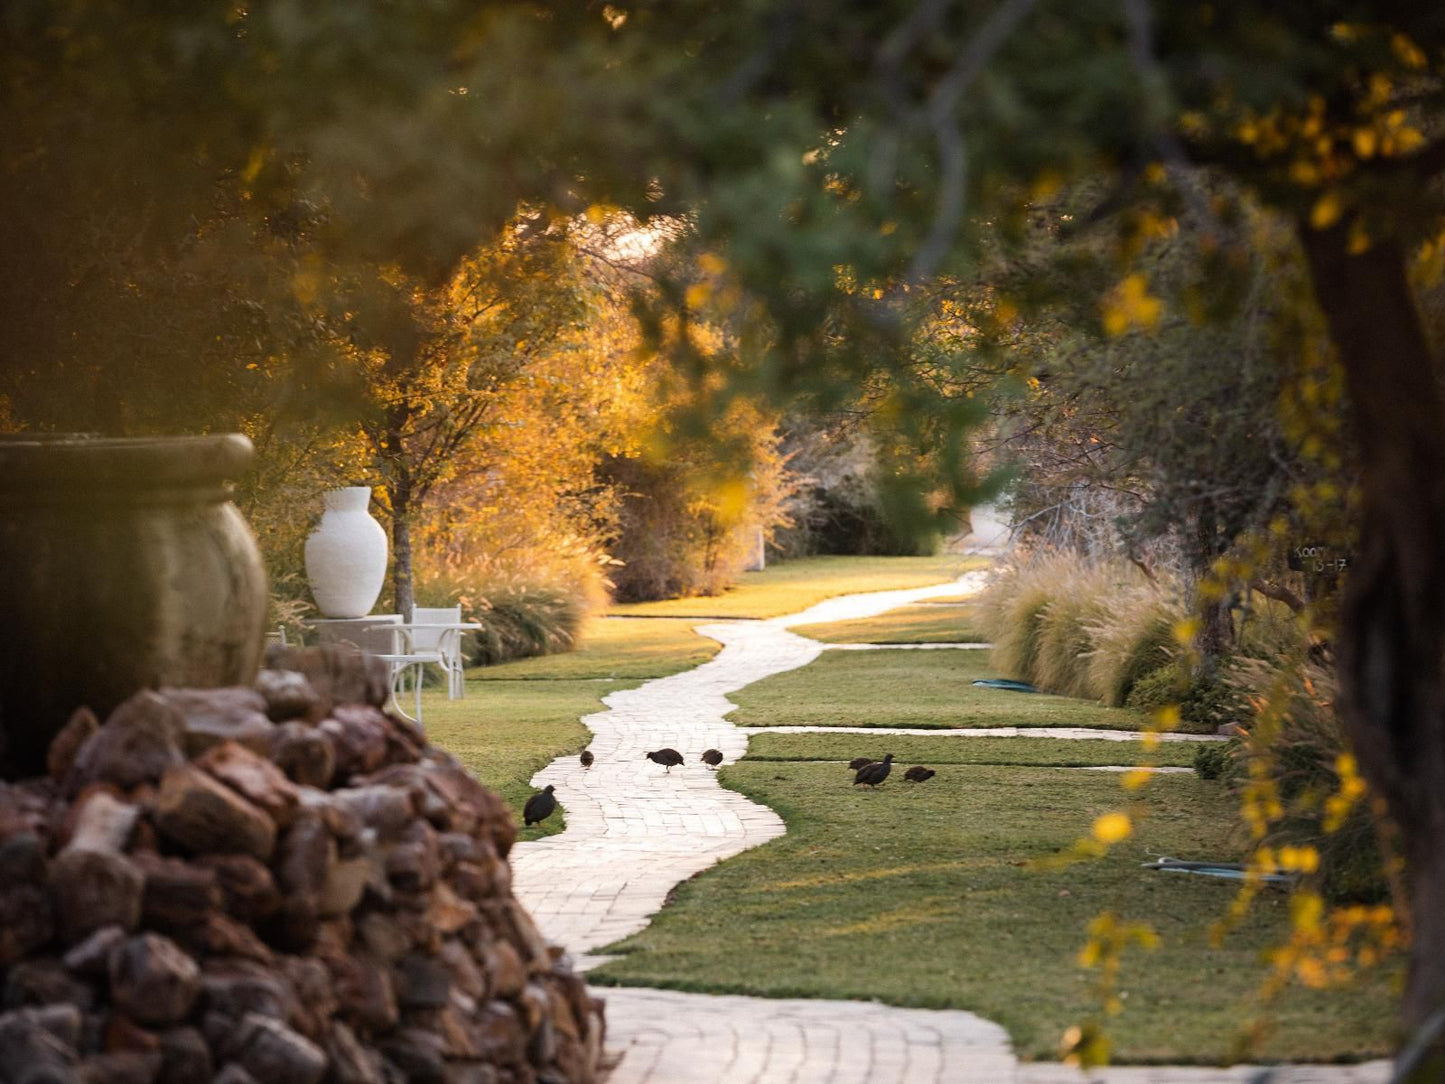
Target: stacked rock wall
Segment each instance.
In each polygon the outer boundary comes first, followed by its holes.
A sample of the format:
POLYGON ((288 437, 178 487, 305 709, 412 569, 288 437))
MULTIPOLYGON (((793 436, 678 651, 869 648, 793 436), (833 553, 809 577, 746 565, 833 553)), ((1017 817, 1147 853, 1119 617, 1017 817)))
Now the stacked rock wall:
POLYGON ((476 1084, 593 1081, 602 1044, 602 1009, 512 896, 507 858, 516 827, 498 799, 408 724, 382 710, 387 690, 383 663, 325 647, 275 653, 253 688, 141 691, 102 723, 80 710, 50 747, 49 777, 0 784, 0 1081, 28 1084, 69 1081, 181 1084, 372 1084, 400 1081, 476 1084))

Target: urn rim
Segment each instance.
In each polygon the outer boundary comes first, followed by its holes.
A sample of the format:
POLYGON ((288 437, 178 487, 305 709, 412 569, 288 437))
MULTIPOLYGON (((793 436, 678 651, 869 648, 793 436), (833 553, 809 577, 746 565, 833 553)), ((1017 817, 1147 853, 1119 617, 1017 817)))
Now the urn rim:
POLYGON ((250 438, 241 433, 114 437, 69 433, 0 433, 0 498, 51 495, 56 493, 137 492, 207 489, 228 494, 227 484, 246 474, 255 452, 250 438))

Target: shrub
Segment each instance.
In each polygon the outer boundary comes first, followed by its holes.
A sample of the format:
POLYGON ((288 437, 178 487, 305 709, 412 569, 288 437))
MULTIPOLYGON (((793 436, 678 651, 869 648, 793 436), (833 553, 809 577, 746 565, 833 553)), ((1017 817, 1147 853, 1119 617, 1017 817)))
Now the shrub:
POLYGON ((1213 675, 1191 673, 1182 659, 1176 659, 1135 681, 1125 701, 1125 706, 1143 711, 1153 711, 1172 704, 1179 709, 1182 730, 1198 733, 1214 733, 1227 725, 1248 722, 1249 711, 1246 699, 1236 686, 1228 680, 1227 663, 1213 675))
POLYGON ((1271 664, 1258 660, 1242 660, 1233 681, 1269 723, 1257 723, 1233 755, 1240 769, 1223 777, 1237 789, 1244 787, 1248 778, 1258 774, 1275 782, 1285 814, 1276 820, 1262 842, 1268 845, 1301 844, 1314 846, 1320 854, 1320 867, 1316 877, 1320 891, 1331 902, 1379 902, 1390 895, 1382 851, 1368 801, 1357 802, 1335 831, 1326 831, 1326 800, 1340 790, 1339 756, 1349 750, 1334 708, 1336 680, 1332 669, 1315 662, 1285 660, 1271 664))
POLYGON ((1215 781, 1236 782, 1241 771, 1238 757, 1240 742, 1236 739, 1229 742, 1201 743, 1195 751, 1193 766, 1196 773, 1200 778, 1215 781))
POLYGON ((1124 706, 1136 684, 1152 673, 1166 666, 1173 660, 1176 647, 1174 628, 1183 614, 1181 605, 1149 585, 1137 585, 1120 591, 1112 598, 1106 615, 1092 628, 1096 647, 1089 661, 1094 685, 1105 703, 1117 707, 1124 706))
POLYGON ((585 619, 601 601, 574 584, 528 582, 516 574, 510 576, 493 571, 490 575, 478 575, 469 582, 466 578, 434 576, 418 587, 418 604, 432 606, 461 605, 464 620, 477 622, 483 627, 466 638, 468 661, 474 665, 490 665, 511 660, 573 649, 585 619))
POLYGON ((714 492, 701 468, 683 461, 656 462, 645 458, 611 457, 605 463, 605 476, 618 493, 617 532, 610 549, 617 562, 611 574, 616 599, 626 602, 719 594, 735 582, 755 552, 758 527, 769 530, 777 521, 775 484, 766 470, 755 470, 751 482, 737 490, 714 492))

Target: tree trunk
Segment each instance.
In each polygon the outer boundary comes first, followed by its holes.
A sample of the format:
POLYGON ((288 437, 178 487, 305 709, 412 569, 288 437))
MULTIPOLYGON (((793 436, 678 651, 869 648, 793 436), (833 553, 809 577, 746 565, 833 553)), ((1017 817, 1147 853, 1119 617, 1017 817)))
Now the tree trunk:
POLYGON ((412 593, 412 513, 415 496, 412 492, 412 477, 405 467, 397 465, 395 474, 386 484, 387 503, 392 507, 392 592, 397 613, 402 614, 402 621, 412 620, 412 607, 417 603, 412 593))
POLYGON ((395 608, 404 621, 410 621, 414 606, 412 549, 410 533, 410 519, 413 504, 410 480, 406 473, 402 472, 400 478, 388 484, 388 493, 392 516, 393 583, 395 608))
POLYGON ((1187 559, 1190 566, 1190 573, 1196 588, 1196 606, 1201 622, 1200 630, 1195 642, 1199 655, 1198 669, 1203 676, 1212 677, 1216 672, 1219 660, 1233 647, 1235 633, 1228 596, 1208 600, 1198 596, 1197 585, 1212 573, 1214 563, 1227 548, 1228 540, 1222 537, 1218 527, 1214 504, 1207 499, 1198 503, 1187 529, 1189 534, 1187 559))
POLYGON ((1409 974, 1402 1004, 1402 1023, 1412 1032, 1445 1004, 1445 665, 1445 435, 1445 398, 1405 273, 1405 253, 1397 243, 1380 243, 1357 255, 1348 254, 1344 226, 1319 232, 1302 225, 1300 233, 1312 273, 1315 293, 1344 367, 1362 459, 1362 518, 1359 552, 1350 569, 1341 602, 1339 653, 1342 717, 1368 783, 1386 802, 1399 830, 1408 870, 1412 940, 1409 974))

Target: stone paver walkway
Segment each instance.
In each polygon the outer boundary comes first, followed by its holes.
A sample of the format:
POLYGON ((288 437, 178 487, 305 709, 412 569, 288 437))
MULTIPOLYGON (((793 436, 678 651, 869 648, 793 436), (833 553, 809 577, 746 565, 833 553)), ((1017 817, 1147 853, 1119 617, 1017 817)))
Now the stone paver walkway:
POLYGON ((704 748, 718 748, 729 763, 746 753, 747 733, 723 719, 734 707, 726 695, 764 678, 809 664, 825 649, 822 644, 787 631, 790 625, 865 617, 929 597, 980 589, 985 575, 975 571, 950 584, 830 599, 803 612, 765 621, 738 621, 701 625, 696 631, 724 645, 713 659, 697 668, 605 696, 606 710, 581 720, 593 733, 594 768, 585 772, 574 758, 558 760, 534 777, 538 788, 552 783, 568 817, 566 832, 517 846, 512 855, 514 888, 550 939, 566 947, 581 968, 594 963, 590 951, 643 928, 676 884, 723 859, 783 834, 783 822, 772 811, 722 787, 697 759, 704 748), (669 772, 645 758, 646 752, 669 746, 683 753, 688 763, 669 772))
MULTIPOLYGON (((785 826, 774 812, 722 787, 697 758, 703 748, 716 747, 729 763, 745 754, 748 734, 769 731, 983 736, 1005 734, 1136 739, 1138 734, 1073 728, 992 728, 988 730, 889 730, 858 728, 735 727, 723 718, 733 707, 726 695, 761 679, 806 665, 830 647, 786 631, 793 625, 868 617, 908 603, 981 589, 984 573, 969 573, 952 584, 831 599, 800 613, 765 621, 737 621, 699 626, 696 631, 723 644, 717 657, 692 670, 605 697, 606 711, 585 717, 596 762, 588 772, 572 757, 555 761, 533 779, 538 787, 551 783, 567 812, 566 832, 517 845, 512 853, 513 888, 549 939, 565 947, 581 970, 596 964, 595 949, 643 928, 675 885, 717 862, 782 834, 785 826), (665 745, 683 752, 687 764, 668 773, 644 755, 665 745)), ((761 999, 607 987, 608 1050, 621 1058, 607 1084, 769 1084, 858 1081, 862 1084, 1084 1084, 1086 1078, 1061 1066, 1017 1064, 1003 1028, 968 1012, 901 1009, 868 1002, 761 999)), ((1248 1070, 1118 1069, 1089 1079, 1106 1084, 1245 1084, 1248 1070)), ((1306 1067, 1272 1078, 1275 1084, 1384 1084, 1389 1071, 1374 1067, 1306 1067)), ((1199 740, 1199 735, 1165 735, 1166 740, 1199 740)))

